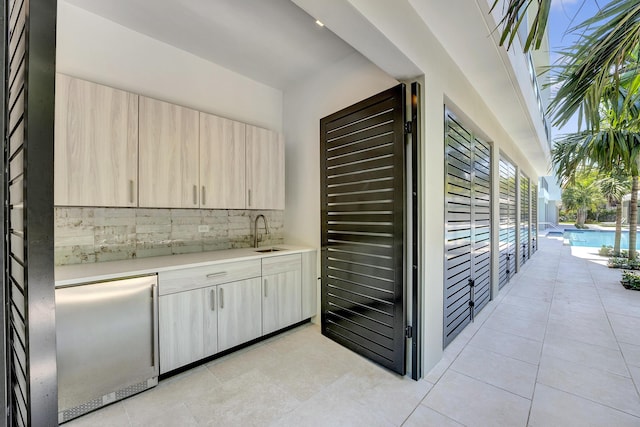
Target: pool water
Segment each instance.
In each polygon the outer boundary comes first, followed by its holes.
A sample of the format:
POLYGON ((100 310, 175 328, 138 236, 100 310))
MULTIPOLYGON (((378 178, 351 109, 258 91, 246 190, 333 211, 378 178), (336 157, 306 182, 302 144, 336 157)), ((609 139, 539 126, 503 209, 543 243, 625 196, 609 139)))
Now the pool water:
MULTIPOLYGON (((571 246, 592 247, 600 248, 604 245, 613 247, 614 243, 615 231, 601 230, 566 230, 563 237, 568 240, 571 246)), ((621 237, 621 249, 628 249, 628 238, 629 236, 628 231, 623 231, 621 237)), ((640 233, 638 233, 637 241, 640 242, 640 233)))

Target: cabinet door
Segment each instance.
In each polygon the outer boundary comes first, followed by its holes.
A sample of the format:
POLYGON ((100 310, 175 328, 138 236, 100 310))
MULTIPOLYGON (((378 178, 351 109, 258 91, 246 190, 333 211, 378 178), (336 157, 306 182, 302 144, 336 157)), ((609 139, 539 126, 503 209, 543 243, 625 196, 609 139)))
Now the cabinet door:
POLYGON ((261 294, 261 277, 219 285, 218 286, 217 300, 218 308, 218 350, 222 351, 259 337, 262 333, 261 294))
POLYGON ((263 258, 262 263, 263 321, 263 334, 267 334, 295 323, 302 320, 302 267, 301 254, 292 254, 263 258))
POLYGON ((218 352, 218 322, 217 318, 218 314, 217 301, 217 287, 215 286, 204 289, 204 318, 203 336, 204 356, 205 357, 212 355, 218 352))
POLYGON ((200 206, 207 208, 234 209, 245 209, 245 124, 231 120, 200 112, 200 179, 201 193, 200 206))
POLYGON ((299 269, 279 273, 263 277, 263 334, 267 334, 278 330, 302 320, 301 309, 301 270, 299 269))
POLYGON ((284 139, 277 133, 269 130, 247 125, 246 130, 246 147, 247 209, 284 209, 284 139))
POLYGON ((190 208, 199 207, 199 160, 199 113, 194 110, 141 96, 139 118, 139 154, 140 158, 139 169, 139 201, 141 207, 190 208))
POLYGON ((161 296, 159 300, 159 341, 160 363, 160 373, 164 373, 205 357, 203 337, 203 314, 204 288, 161 296))
POLYGON ((56 80, 55 119, 55 186, 54 197, 56 205, 91 206, 116 206, 120 207, 137 206, 138 168, 138 95, 63 75, 57 73, 56 80))

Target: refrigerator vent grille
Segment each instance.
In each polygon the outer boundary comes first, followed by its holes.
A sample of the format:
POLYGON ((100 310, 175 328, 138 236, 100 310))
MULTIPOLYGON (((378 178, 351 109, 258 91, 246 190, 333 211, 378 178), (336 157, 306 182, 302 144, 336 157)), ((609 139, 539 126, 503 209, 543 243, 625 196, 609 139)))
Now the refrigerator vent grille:
POLYGON ((158 382, 157 377, 155 377, 150 379, 124 388, 117 391, 84 403, 75 407, 62 411, 58 413, 58 422, 61 423, 76 418, 101 407, 139 393, 155 386, 158 382))

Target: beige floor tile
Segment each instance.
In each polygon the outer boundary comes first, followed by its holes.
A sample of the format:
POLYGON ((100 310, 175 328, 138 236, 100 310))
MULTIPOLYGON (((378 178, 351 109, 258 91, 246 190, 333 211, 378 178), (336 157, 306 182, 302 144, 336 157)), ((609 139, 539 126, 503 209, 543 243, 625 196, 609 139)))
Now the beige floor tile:
POLYGON ((451 369, 468 376, 500 388, 531 400, 537 373, 537 365, 531 364, 489 351, 469 345, 460 355, 451 366, 451 369))
POLYGON ((419 405, 416 409, 402 425, 404 427, 462 427, 463 425, 450 418, 447 417, 423 405, 419 405))
POLYGON ((588 325, 580 323, 567 322, 554 320, 550 320, 547 326, 547 336, 554 335, 561 339, 564 338, 610 348, 613 349, 618 349, 618 343, 610 327, 606 326, 599 328, 592 328, 588 325))
POLYGON ((513 314, 517 315, 526 316, 526 318, 540 321, 544 321, 548 317, 549 311, 548 305, 544 304, 545 305, 530 304, 532 305, 518 305, 505 302, 498 306, 495 310, 496 313, 513 314))
POLYGON ((629 366, 629 369, 633 380, 637 390, 640 392, 640 367, 633 366, 629 366))
POLYGON ((172 427, 176 426, 187 427, 198 426, 197 422, 190 411, 187 408, 184 403, 181 402, 154 409, 153 411, 141 411, 137 408, 133 411, 126 410, 131 420, 131 426, 140 427, 154 426, 155 427, 172 427))
POLYGON ((539 341, 543 340, 546 326, 545 322, 522 319, 513 315, 495 313, 485 322, 484 327, 500 331, 505 333, 509 333, 523 337, 539 341))
POLYGON ((103 408, 75 419, 64 424, 65 427, 93 427, 97 426, 108 427, 120 427, 131 426, 130 421, 124 406, 121 401, 112 405, 103 408))
POLYGON ((546 309, 550 308, 551 303, 538 300, 533 300, 530 298, 518 296, 509 292, 503 299, 502 303, 519 306, 526 309, 532 306, 543 307, 546 309))
POLYGON ((492 351, 515 359, 538 365, 542 348, 542 342, 486 328, 482 328, 473 338, 470 342, 470 345, 492 351))
POLYGON ((434 384, 438 382, 442 376, 450 366, 453 362, 453 358, 443 358, 423 377, 428 381, 434 384))
POLYGON ((568 311, 577 312, 591 313, 598 312, 604 315, 605 311, 601 302, 597 300, 585 302, 581 302, 569 299, 570 300, 566 300, 554 299, 552 305, 551 309, 551 313, 566 312, 568 311))
POLYGON ((124 406, 130 414, 138 412, 153 412, 162 410, 165 407, 176 403, 206 395, 220 385, 220 381, 204 366, 200 366, 160 382, 156 387, 139 394, 123 401, 124 406))
POLYGON ((225 382, 212 393, 206 396, 186 401, 187 407, 200 425, 240 425, 247 426, 268 424, 299 406, 300 402, 286 391, 274 385, 270 379, 256 369, 250 370, 247 366, 248 372, 225 382))
POLYGON ((622 376, 629 377, 629 373, 624 359, 620 350, 585 343, 569 339, 555 335, 549 335, 545 340, 543 350, 543 356, 553 357, 588 366, 594 368, 603 369, 622 376))
POLYGON ((633 416, 583 398, 538 383, 535 392, 528 426, 533 427, 561 426, 566 427, 600 427, 605 426, 628 427, 640 425, 640 418, 633 416))
POLYGON ((603 404, 633 415, 640 416, 640 398, 631 379, 599 369, 556 358, 542 356, 538 377, 538 382, 603 404))
POLYGON ((610 314, 609 317, 615 334, 618 341, 636 345, 640 345, 640 317, 636 317, 616 314, 610 314))
POLYGON ((356 402, 347 400, 335 395, 325 393, 305 402, 299 407, 293 410, 282 417, 269 424, 274 427, 331 427, 335 426, 372 427, 390 427, 395 425, 383 418, 378 417, 370 413, 367 408, 363 407, 356 402))
POLYGON ((423 402, 428 407, 467 426, 522 426, 526 424, 530 404, 530 400, 521 397, 480 381, 471 378, 453 371, 449 370, 445 374, 429 393, 423 402))
POLYGON ((627 343, 619 343, 625 360, 627 364, 633 366, 640 367, 640 345, 636 345, 627 343))
POLYGON ((239 376, 247 372, 248 368, 253 369, 262 369, 267 370, 278 365, 280 361, 280 355, 274 351, 269 345, 259 344, 221 358, 208 363, 206 365, 210 372, 223 383, 239 376))

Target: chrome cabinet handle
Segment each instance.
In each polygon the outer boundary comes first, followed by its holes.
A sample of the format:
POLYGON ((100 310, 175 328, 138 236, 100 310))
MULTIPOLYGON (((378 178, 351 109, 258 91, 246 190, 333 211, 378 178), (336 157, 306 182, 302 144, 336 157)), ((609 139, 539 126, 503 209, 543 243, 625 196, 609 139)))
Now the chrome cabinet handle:
POLYGON ((250 208, 251 204, 251 189, 249 189, 248 192, 248 205, 250 208))
POLYGON ((193 204, 196 205, 197 205, 197 196, 198 198, 197 191, 197 186, 195 185, 193 185, 193 204))
POLYGON ((129 197, 130 203, 134 204, 134 182, 133 180, 129 180, 129 197))
POLYGON ((219 290, 220 296, 219 294, 219 299, 220 309, 223 309, 224 307, 224 299, 223 288, 220 288, 219 290))
POLYGON ((211 300, 210 299, 211 306, 211 310, 214 311, 215 311, 215 291, 213 288, 210 292, 210 296, 211 300))
POLYGON ((204 205, 206 204, 206 196, 205 187, 203 184, 201 191, 201 204, 204 205))
POLYGON ((206 278, 215 278, 224 276, 228 274, 227 271, 220 271, 222 272, 217 272, 208 274, 207 273, 206 278))
POLYGON ((267 295, 268 281, 266 278, 264 281, 264 296, 266 299, 267 295))

